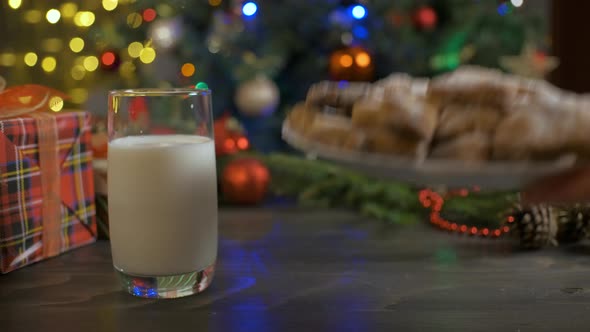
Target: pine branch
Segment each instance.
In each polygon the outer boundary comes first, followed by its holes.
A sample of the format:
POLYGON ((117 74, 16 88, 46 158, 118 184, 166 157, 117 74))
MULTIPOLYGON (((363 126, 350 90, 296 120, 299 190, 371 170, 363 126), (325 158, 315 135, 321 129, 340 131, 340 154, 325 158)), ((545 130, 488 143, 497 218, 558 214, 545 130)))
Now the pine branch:
POLYGON ((442 217, 448 220, 478 226, 497 227, 503 223, 510 210, 517 201, 518 197, 517 193, 507 192, 497 192, 493 193, 473 193, 466 196, 456 196, 445 200, 441 214, 442 217))
POLYGON ((260 157, 269 168, 273 176, 272 185, 273 192, 280 194, 298 197, 300 203, 309 206, 336 207, 346 207, 356 210, 365 215, 393 223, 405 224, 415 222, 423 218, 424 211, 419 204, 416 190, 403 184, 375 180, 357 173, 322 161, 310 160, 282 154, 274 154, 260 157))
MULTIPOLYGON (((305 159, 300 157, 282 154, 257 155, 269 168, 273 177, 272 182, 272 191, 276 194, 298 197, 300 203, 306 206, 335 207, 345 207, 358 211, 364 215, 396 224, 406 224, 423 220, 427 212, 419 203, 417 189, 411 186, 391 181, 380 181, 347 169, 322 161, 305 159)), ((502 223, 509 210, 517 200, 517 194, 509 192, 498 192, 486 193, 481 192, 446 198, 441 215, 446 219, 473 225, 496 227, 502 223)))

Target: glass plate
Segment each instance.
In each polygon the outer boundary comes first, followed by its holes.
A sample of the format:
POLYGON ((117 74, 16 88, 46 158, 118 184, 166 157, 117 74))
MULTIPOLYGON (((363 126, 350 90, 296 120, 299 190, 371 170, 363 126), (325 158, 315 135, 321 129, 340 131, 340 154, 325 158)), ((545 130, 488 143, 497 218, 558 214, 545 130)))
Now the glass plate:
POLYGON ((400 156, 379 154, 348 150, 319 143, 308 139, 290 127, 289 122, 285 120, 282 130, 283 139, 293 147, 305 153, 310 157, 324 159, 372 176, 399 181, 425 187, 436 187, 455 188, 478 187, 482 190, 501 191, 519 190, 534 181, 549 175, 561 172, 575 165, 575 156, 565 156, 555 161, 520 161, 514 162, 494 161, 479 163, 472 163, 455 160, 429 159, 422 161, 400 156))

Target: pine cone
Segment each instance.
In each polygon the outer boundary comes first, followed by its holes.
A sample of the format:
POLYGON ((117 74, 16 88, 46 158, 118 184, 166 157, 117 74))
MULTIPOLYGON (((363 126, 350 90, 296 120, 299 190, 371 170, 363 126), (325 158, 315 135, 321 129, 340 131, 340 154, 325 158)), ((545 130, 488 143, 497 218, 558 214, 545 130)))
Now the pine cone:
POLYGON ((590 204, 578 204, 572 207, 555 209, 557 210, 559 227, 557 238, 560 243, 570 243, 578 241, 587 237, 590 235, 590 204))
POLYGON ((521 247, 527 249, 537 249, 557 244, 556 236, 558 229, 558 222, 557 213, 554 208, 544 205, 537 205, 531 207, 523 208, 519 206, 515 210, 512 215, 515 219, 511 224, 512 231, 519 237, 521 247))

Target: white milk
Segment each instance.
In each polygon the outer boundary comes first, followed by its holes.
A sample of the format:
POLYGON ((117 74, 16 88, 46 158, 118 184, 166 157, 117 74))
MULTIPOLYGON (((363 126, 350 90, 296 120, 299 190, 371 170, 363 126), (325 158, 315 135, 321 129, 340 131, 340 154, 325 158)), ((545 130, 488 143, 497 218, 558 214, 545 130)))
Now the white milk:
POLYGON ((211 139, 199 136, 164 135, 160 136, 137 136, 116 139, 109 143, 108 158, 108 199, 111 246, 114 265, 126 273, 134 275, 155 276, 180 274, 201 270, 215 262, 217 251, 217 191, 215 153, 214 143, 211 139))

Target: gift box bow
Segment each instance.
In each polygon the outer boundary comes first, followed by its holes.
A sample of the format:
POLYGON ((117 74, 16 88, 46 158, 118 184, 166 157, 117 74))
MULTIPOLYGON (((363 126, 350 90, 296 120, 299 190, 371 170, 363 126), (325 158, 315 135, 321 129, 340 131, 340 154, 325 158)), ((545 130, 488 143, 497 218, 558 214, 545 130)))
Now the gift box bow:
POLYGON ((31 84, 17 86, 6 89, 6 81, 0 76, 0 118, 11 118, 25 115, 29 115, 41 111, 45 111, 51 109, 60 109, 65 99, 67 99, 67 95, 57 90, 49 88, 44 86, 31 84))
MULTIPOLYGON (((23 85, 6 88, 6 81, 0 76, 0 120, 26 116, 34 119, 36 123, 38 142, 37 152, 39 159, 35 162, 34 158, 28 158, 29 168, 38 168, 40 173, 42 202, 42 240, 26 250, 11 261, 10 266, 16 266, 42 248, 43 257, 51 257, 60 254, 62 242, 60 234, 61 222, 61 206, 62 202, 61 191, 61 174, 60 153, 58 137, 59 130, 55 116, 46 111, 52 110, 59 110, 63 107, 63 103, 67 96, 60 91, 39 85, 23 85)), ((14 153, 22 158, 23 154, 12 142, 5 142, 1 148, 5 154, 14 153)), ((22 174, 7 174, 7 165, 0 165, 0 174, 4 179, 8 176, 25 176, 22 174)), ((2 139, 8 139, 4 134, 2 139)))

